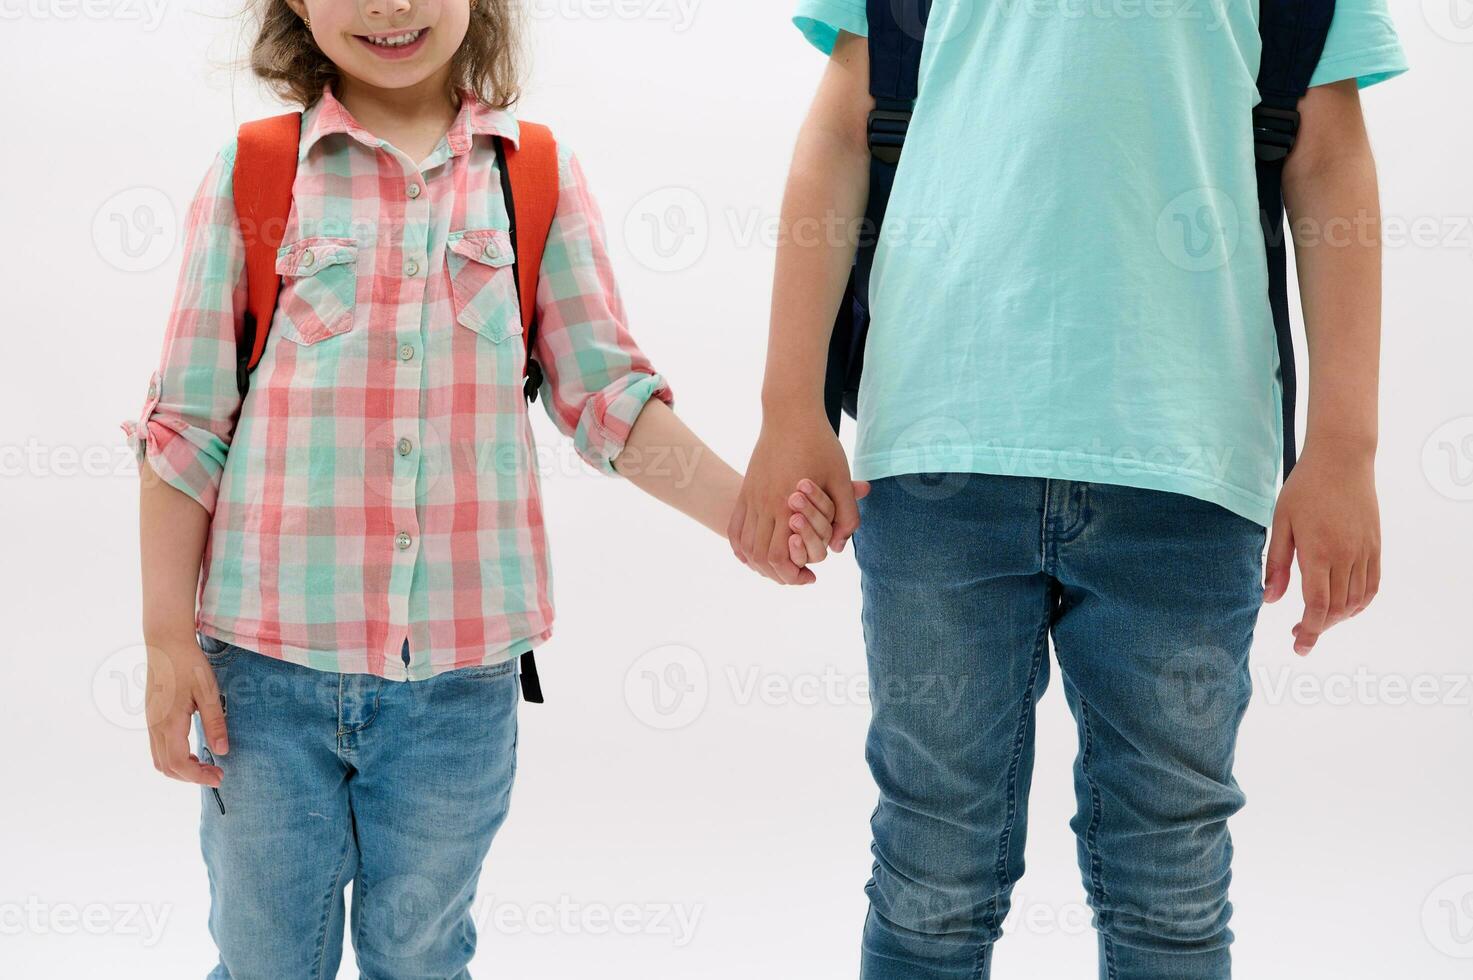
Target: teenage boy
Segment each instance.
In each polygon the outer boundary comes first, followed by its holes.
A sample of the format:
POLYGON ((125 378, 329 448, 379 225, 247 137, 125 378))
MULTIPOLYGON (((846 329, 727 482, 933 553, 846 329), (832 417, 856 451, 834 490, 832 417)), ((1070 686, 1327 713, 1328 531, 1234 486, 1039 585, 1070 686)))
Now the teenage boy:
MULTIPOLYGON (((985 978, 1023 859, 1036 704, 1048 679, 1050 638, 1081 743, 1075 768, 1078 854, 1099 937, 1102 978, 1178 980, 1229 977, 1229 818, 1244 802, 1231 772, 1236 732, 1249 698, 1248 650, 1261 602, 1282 598, 1297 554, 1305 600, 1293 647, 1306 655, 1329 627, 1362 611, 1378 590, 1379 535, 1374 476, 1381 293, 1377 181, 1357 89, 1406 69, 1384 0, 1340 0, 1282 183, 1294 233, 1311 368, 1307 434, 1298 462, 1275 500, 1281 445, 1278 358, 1256 194, 1253 113, 1261 51, 1255 0, 1112 5, 934 0, 926 33, 915 109, 869 284, 871 316, 853 473, 874 488, 858 505, 849 494, 850 469, 823 408, 826 350, 855 249, 842 235, 816 248, 788 235, 778 254, 762 428, 729 535, 740 558, 789 577, 787 492, 805 475, 837 503, 836 548, 854 528, 874 707, 866 754, 880 789, 861 968, 864 978, 985 978), (940 674, 968 693, 953 712, 904 694, 940 674)), ((796 24, 831 59, 798 142, 783 209, 785 227, 851 227, 864 212, 869 186, 870 61, 865 0, 799 0, 796 24)))

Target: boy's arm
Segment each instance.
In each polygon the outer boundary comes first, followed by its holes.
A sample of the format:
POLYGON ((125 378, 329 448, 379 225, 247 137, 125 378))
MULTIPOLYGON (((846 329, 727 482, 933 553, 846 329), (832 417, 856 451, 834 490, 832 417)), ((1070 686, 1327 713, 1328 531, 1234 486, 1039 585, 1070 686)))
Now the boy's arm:
POLYGON ((1363 610, 1376 595, 1380 576, 1380 533, 1373 467, 1378 434, 1378 382, 1381 315, 1381 234, 1377 175, 1364 124, 1355 80, 1312 88, 1301 104, 1302 131, 1284 172, 1284 193, 1294 237, 1309 355, 1309 405, 1306 437, 1301 457, 1285 485, 1276 508, 1266 571, 1266 601, 1278 601, 1288 589, 1291 565, 1297 552, 1305 606, 1303 618, 1294 629, 1296 653, 1307 654, 1325 630, 1363 610))
POLYGON ((790 513, 788 498, 801 478, 811 478, 833 501, 837 511, 830 544, 839 549, 859 524, 847 459, 823 411, 823 389, 828 345, 855 252, 854 230, 864 215, 868 191, 867 117, 874 104, 869 94, 869 59, 866 39, 841 32, 814 102, 800 133, 784 197, 774 282, 768 353, 762 399, 763 424, 727 534, 738 558, 778 580, 793 581, 800 572, 789 556, 790 513), (815 245, 789 230, 802 227, 837 228, 843 232, 815 245))

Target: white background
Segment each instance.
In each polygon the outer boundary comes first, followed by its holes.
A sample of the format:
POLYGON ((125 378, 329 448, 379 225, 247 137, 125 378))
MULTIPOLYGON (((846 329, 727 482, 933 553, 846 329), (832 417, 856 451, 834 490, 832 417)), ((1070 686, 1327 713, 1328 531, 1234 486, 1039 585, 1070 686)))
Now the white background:
MULTIPOLYGON (((0 79, 3 83, 0 448, 3 453, 0 655, 0 977, 201 977, 214 957, 205 926, 207 887, 196 838, 198 791, 154 774, 141 726, 135 477, 116 424, 139 410, 171 302, 183 211, 207 164, 239 122, 277 110, 229 60, 244 53, 231 4, 130 0, 0 0, 0 79)), ((848 683, 863 677, 856 571, 848 554, 821 568, 817 587, 782 591, 733 563, 725 543, 625 486, 579 467, 538 412, 538 435, 551 450, 545 480, 558 576, 559 629, 540 658, 550 703, 522 710, 521 765, 512 811, 482 878, 477 975, 519 978, 854 977, 873 789, 861 755, 867 708, 848 683), (669 679, 671 659, 695 687, 674 717, 656 711, 649 677, 669 679), (632 915, 632 935, 605 923, 632 915)), ((1449 978, 1473 975, 1473 641, 1469 637, 1473 526, 1473 111, 1473 6, 1466 0, 1392 0, 1414 72, 1365 95, 1393 242, 1388 247, 1381 481, 1385 531, 1385 590, 1366 616, 1331 633, 1307 663, 1290 654, 1293 602, 1265 611, 1253 656, 1257 696, 1243 732, 1238 772, 1250 805, 1235 822, 1238 975, 1253 978, 1449 978)), ((676 387, 681 413, 727 458, 741 465, 755 437, 772 252, 762 233, 774 220, 792 142, 823 63, 788 24, 789 0, 561 0, 540 4, 525 117, 548 122, 580 153, 601 201, 636 336, 676 387), (695 231, 667 262, 648 223, 669 218, 695 231)), ((997 977, 1094 977, 1094 954, 1069 829, 1074 729, 1056 682, 1042 702, 1026 876, 997 959, 997 977)))

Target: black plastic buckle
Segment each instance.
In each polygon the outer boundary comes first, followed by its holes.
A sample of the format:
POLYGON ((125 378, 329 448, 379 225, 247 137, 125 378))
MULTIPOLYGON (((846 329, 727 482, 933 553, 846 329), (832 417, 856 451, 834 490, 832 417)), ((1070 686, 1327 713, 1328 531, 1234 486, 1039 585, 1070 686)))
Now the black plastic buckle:
POLYGON ((1253 123, 1256 159, 1264 163, 1275 163, 1284 161, 1290 154, 1296 142, 1302 117, 1297 110, 1272 108, 1261 105, 1254 108, 1253 123))
POLYGON ((867 130, 868 146, 873 157, 893 167, 898 164, 905 141, 913 112, 909 110, 874 109, 869 115, 867 130))
POLYGON ((524 396, 528 402, 535 402, 544 377, 543 371, 539 363, 535 360, 528 360, 524 384, 524 396))

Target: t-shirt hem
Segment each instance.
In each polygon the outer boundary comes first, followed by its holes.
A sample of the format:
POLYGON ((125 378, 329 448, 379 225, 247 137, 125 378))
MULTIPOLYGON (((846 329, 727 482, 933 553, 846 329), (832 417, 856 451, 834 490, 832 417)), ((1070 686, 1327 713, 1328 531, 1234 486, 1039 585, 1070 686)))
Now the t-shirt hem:
POLYGON ((387 673, 369 669, 366 651, 314 650, 289 644, 277 638, 245 634, 218 625, 201 616, 196 627, 200 633, 250 652, 325 673, 370 675, 393 681, 421 681, 456 670, 499 665, 532 651, 552 637, 551 621, 539 632, 488 651, 480 662, 412 662, 406 670, 400 659, 386 663, 387 673))
POLYGON ((852 463, 853 478, 868 481, 927 472, 959 472, 993 475, 1092 482, 1182 494, 1213 503, 1263 527, 1271 526, 1275 500, 1189 471, 1143 461, 1123 461, 1117 458, 1031 449, 1010 449, 991 447, 952 447, 941 453, 935 446, 913 451, 895 451, 857 456, 852 463))
POLYGON ((1366 88, 1405 73, 1409 70, 1409 63, 1399 42, 1393 41, 1378 46, 1337 55, 1322 60, 1313 75, 1310 87, 1317 87, 1356 78, 1359 88, 1366 88))

